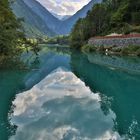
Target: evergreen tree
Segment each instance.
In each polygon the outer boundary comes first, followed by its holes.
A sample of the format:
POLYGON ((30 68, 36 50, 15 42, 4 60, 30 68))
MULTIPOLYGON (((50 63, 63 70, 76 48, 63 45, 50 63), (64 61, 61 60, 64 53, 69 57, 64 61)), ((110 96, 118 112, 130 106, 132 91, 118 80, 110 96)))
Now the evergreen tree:
POLYGON ((78 46, 79 49, 85 43, 86 43, 89 38, 94 36, 103 35, 109 34, 113 32, 122 33, 129 33, 134 31, 139 32, 140 32, 140 1, 126 0, 102 0, 104 1, 100 4, 97 4, 93 6, 92 10, 88 12, 86 17, 77 21, 71 33, 71 42, 72 46, 78 46))
POLYGON ((18 40, 21 38, 23 38, 23 33, 21 31, 21 27, 20 23, 16 18, 14 14, 12 12, 9 5, 9 1, 7 0, 1 0, 0 3, 0 55, 9 55, 13 54, 12 55, 16 54, 19 50, 18 45, 18 40))

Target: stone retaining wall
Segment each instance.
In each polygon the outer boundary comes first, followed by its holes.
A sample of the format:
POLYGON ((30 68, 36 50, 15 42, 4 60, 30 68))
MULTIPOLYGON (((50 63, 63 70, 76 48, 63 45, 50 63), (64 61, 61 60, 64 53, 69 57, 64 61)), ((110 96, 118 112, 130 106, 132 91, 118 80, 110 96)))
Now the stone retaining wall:
POLYGON ((117 47, 126 47, 130 45, 136 45, 140 46, 140 36, 132 37, 129 36, 127 37, 122 36, 124 37, 119 36, 121 37, 113 37, 115 38, 111 37, 97 37, 89 39, 88 44, 93 45, 97 47, 101 46, 108 47, 116 46, 117 47))

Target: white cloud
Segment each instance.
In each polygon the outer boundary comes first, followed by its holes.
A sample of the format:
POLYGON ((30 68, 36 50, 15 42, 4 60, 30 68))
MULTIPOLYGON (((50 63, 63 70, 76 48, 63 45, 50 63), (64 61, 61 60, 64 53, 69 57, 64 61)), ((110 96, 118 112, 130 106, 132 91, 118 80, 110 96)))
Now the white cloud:
POLYGON ((90 0, 36 0, 38 1, 51 12, 54 13, 58 14, 59 15, 72 15, 82 8, 84 5, 88 4, 89 1, 92 1, 90 0))

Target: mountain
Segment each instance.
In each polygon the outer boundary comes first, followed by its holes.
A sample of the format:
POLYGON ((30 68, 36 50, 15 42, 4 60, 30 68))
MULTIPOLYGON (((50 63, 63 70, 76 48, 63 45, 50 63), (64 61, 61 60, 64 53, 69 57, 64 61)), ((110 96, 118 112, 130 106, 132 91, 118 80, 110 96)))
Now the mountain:
POLYGON ((66 20, 62 22, 62 23, 59 28, 61 29, 60 34, 69 34, 73 26, 77 21, 79 18, 84 18, 87 14, 88 11, 92 9, 93 5, 97 3, 101 3, 103 1, 101 0, 91 0, 90 2, 75 14, 66 20))
POLYGON ((67 15, 63 16, 61 20, 64 21, 70 18, 72 15, 67 15))
POLYGON ((44 21, 48 27, 56 33, 58 33, 60 32, 56 30, 56 27, 60 25, 59 24, 62 22, 60 20, 55 17, 44 7, 43 8, 43 4, 42 6, 38 1, 34 0, 22 0, 27 4, 25 5, 29 5, 27 6, 31 8, 30 9, 44 21))
POLYGON ((57 18, 62 21, 66 20, 72 16, 73 15, 59 15, 55 13, 53 13, 51 14, 57 18))
POLYGON ((77 21, 80 17, 81 18, 85 17, 88 11, 92 8, 94 4, 99 3, 102 1, 100 0, 92 0, 85 6, 75 14, 72 16, 67 15, 63 17, 59 15, 55 14, 55 15, 51 13, 37 1, 35 0, 16 0, 11 6, 15 14, 18 18, 24 18, 23 26, 24 26, 27 37, 28 36, 41 35, 41 34, 50 36, 57 35, 62 35, 69 34, 73 26, 77 21))
POLYGON ((25 0, 16 0, 16 1, 12 3, 11 7, 13 11, 18 18, 22 18, 25 20, 22 22, 26 35, 26 36, 31 37, 44 36, 42 35, 54 36, 55 34, 55 32, 54 32, 49 28, 44 20, 31 9, 27 3, 25 3, 25 0))

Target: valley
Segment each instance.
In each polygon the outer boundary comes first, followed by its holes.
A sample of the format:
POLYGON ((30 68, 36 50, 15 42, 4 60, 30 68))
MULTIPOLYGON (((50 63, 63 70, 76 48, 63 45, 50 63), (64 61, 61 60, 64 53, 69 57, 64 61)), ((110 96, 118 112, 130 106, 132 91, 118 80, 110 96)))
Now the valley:
POLYGON ((23 18, 24 20, 23 24, 25 31, 28 37, 29 36, 34 37, 35 33, 37 36, 43 35, 51 36, 62 35, 68 35, 71 31, 72 28, 78 19, 81 18, 85 17, 87 13, 92 7, 94 4, 102 2, 99 0, 93 0, 88 4, 81 9, 75 14, 72 16, 71 16, 68 18, 61 20, 57 18, 38 2, 35 0, 15 0, 17 1, 13 3, 11 7, 12 7, 13 11, 16 15, 19 18, 23 18))

